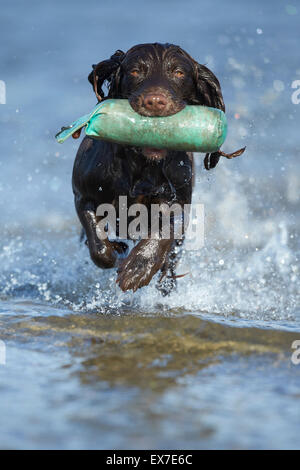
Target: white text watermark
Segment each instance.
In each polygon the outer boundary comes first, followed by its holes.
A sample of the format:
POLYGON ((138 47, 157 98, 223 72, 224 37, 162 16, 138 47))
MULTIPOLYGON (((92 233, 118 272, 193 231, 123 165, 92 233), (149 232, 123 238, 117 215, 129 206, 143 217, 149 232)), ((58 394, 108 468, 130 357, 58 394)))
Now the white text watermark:
POLYGON ((2 80, 0 80, 0 104, 6 104, 6 85, 4 81, 2 80))
POLYGON ((125 239, 129 238, 133 240, 144 239, 179 239, 186 238, 185 249, 190 250, 196 250, 201 249, 204 245, 204 204, 185 204, 173 203, 169 206, 167 203, 151 204, 150 207, 140 203, 131 204, 128 208, 127 201, 127 196, 120 196, 118 203, 118 215, 114 205, 107 203, 99 205, 95 214, 100 218, 96 230, 99 239, 103 239, 115 237, 118 232, 118 239, 125 239))
POLYGON ((295 365, 299 365, 300 363, 300 340, 294 340, 291 346, 292 349, 296 349, 295 350, 292 354, 291 358, 291 362, 295 365))
POLYGON ((6 364, 6 346, 4 342, 5 341, 0 340, 0 366, 6 364))
POLYGON ((293 104, 299 104, 300 102, 300 80, 298 79, 299 80, 294 80, 291 85, 292 88, 296 90, 292 93, 291 99, 293 104))

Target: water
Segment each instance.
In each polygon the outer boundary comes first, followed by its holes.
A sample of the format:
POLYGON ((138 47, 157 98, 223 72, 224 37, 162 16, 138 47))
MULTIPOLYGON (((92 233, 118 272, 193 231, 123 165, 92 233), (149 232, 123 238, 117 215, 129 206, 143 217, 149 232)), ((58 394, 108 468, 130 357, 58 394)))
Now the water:
POLYGON ((299 8, 283 1, 246 4, 230 0, 225 10, 222 1, 181 4, 178 0, 148 3, 116 1, 113 6, 103 2, 89 2, 90 10, 84 10, 80 2, 72 2, 72 9, 57 2, 1 3, 0 31, 2 41, 0 79, 6 81, 7 103, 0 106, 1 137, 0 188, 1 245, 0 250, 0 339, 6 344, 6 365, 0 365, 0 448, 299 448, 299 405, 300 367, 291 362, 292 342, 300 338, 299 273, 299 136, 298 129, 300 106, 292 103, 292 82, 300 78, 300 66, 297 55, 299 8), (228 152, 247 145, 246 154, 233 161, 223 159, 214 171, 204 172, 201 155, 197 156, 197 176, 193 201, 205 205, 205 247, 197 253, 187 251, 182 258, 178 273, 190 272, 178 281, 178 291, 169 298, 160 297, 152 285, 137 292, 124 294, 116 287, 114 269, 103 273, 90 262, 86 247, 78 244, 79 227, 74 208, 70 181, 73 162, 78 143, 69 141, 60 147, 52 137, 61 127, 91 109, 96 102, 86 78, 92 63, 107 57, 120 48, 124 50, 137 43, 150 41, 173 42, 181 45, 197 59, 212 68, 221 81, 228 115, 229 135, 223 149, 228 152))

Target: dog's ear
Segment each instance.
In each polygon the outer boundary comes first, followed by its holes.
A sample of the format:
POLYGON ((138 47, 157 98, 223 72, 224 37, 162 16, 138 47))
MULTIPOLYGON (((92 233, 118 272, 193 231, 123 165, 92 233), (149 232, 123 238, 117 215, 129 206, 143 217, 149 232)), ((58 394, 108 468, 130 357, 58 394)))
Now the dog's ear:
POLYGON ((206 66, 195 63, 196 69, 195 75, 196 85, 196 98, 199 103, 200 104, 213 107, 220 109, 225 113, 225 106, 223 98, 220 84, 217 78, 206 66))
MULTIPOLYGON (((195 66, 196 68, 195 76, 196 84, 196 97, 197 103, 203 105, 213 107, 221 110, 225 113, 225 106, 222 93, 220 84, 216 76, 205 66, 201 65, 196 62, 195 66)), ((211 154, 206 154, 204 162, 205 168, 208 170, 215 167, 219 161, 220 157, 219 151, 211 154)))
POLYGON ((112 87, 116 88, 115 79, 121 63, 125 55, 121 50, 117 50, 110 58, 92 66, 93 68, 92 72, 89 74, 88 79, 92 85, 95 93, 99 102, 104 98, 104 93, 102 87, 104 82, 107 81, 110 89, 109 94, 112 98, 113 96, 117 92, 116 89, 114 94, 111 89, 112 87))

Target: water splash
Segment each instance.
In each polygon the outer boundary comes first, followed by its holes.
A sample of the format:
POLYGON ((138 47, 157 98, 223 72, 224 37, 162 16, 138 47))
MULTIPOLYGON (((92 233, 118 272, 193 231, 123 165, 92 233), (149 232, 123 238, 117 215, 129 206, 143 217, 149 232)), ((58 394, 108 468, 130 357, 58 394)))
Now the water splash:
MULTIPOLYGON (((155 288, 155 282, 135 293, 123 293, 115 283, 116 270, 103 271, 96 268, 90 260, 86 246, 79 244, 77 229, 62 228, 54 233, 40 227, 29 237, 16 236, 3 243, 0 253, 0 284, 3 298, 18 297, 29 298, 78 311, 91 311, 120 314, 129 311, 157 312, 162 309, 166 312, 189 311, 215 315, 223 319, 235 317, 250 320, 295 322, 299 317, 299 250, 294 226, 283 211, 276 213, 263 209, 263 218, 259 204, 256 208, 250 205, 254 195, 244 176, 235 176, 225 167, 221 168, 213 182, 202 177, 194 195, 194 202, 204 202, 206 213, 206 243, 203 249, 197 252, 184 251, 177 273, 189 271, 189 275, 178 280, 178 290, 167 298, 161 297, 155 288)), ((255 192, 259 188, 256 181, 255 192)))

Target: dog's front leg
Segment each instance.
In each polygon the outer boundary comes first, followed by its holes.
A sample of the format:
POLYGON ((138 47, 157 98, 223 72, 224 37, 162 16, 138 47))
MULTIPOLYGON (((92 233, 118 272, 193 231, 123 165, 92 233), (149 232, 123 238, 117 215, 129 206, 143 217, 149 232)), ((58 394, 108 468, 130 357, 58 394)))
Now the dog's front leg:
MULTIPOLYGON (((148 231, 149 238, 143 239, 135 246, 126 259, 123 260, 119 267, 118 272, 117 282, 123 291, 132 289, 134 291, 149 284, 154 275, 160 270, 163 272, 160 280, 168 274, 174 275, 176 263, 176 258, 175 247, 182 244, 184 237, 184 204, 177 202, 172 204, 162 201, 154 200, 151 206, 151 222, 148 231), (156 209, 152 214, 152 208, 156 209)), ((168 287, 164 286, 159 282, 163 295, 167 295, 175 286, 175 282, 171 282, 168 287)))
POLYGON ((80 199, 75 200, 75 204, 79 218, 85 231, 87 238, 87 243, 90 253, 91 258, 96 265, 101 268, 111 268, 115 266, 119 254, 125 253, 128 247, 125 243, 109 241, 103 234, 101 235, 97 229, 97 224, 100 220, 96 215, 96 211, 94 203, 90 201, 83 201, 80 199))

